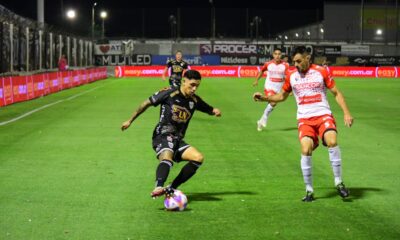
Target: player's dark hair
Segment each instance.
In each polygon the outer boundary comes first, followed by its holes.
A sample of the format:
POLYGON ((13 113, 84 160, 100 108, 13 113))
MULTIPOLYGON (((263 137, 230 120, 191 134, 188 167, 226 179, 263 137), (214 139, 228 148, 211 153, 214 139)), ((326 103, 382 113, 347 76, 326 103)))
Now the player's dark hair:
POLYGON ((305 54, 309 55, 310 53, 309 49, 306 48, 306 46, 302 46, 304 45, 295 47, 293 51, 292 52, 292 57, 293 57, 297 54, 301 54, 301 55, 305 54))
POLYGON ((175 53, 175 54, 180 53, 182 54, 182 51, 181 50, 177 50, 175 53))
POLYGON ((184 73, 184 77, 188 79, 190 79, 201 80, 201 76, 200 72, 199 72, 195 70, 188 70, 184 73))
POLYGON ((282 49, 280 48, 275 48, 273 52, 278 51, 282 52, 282 49))

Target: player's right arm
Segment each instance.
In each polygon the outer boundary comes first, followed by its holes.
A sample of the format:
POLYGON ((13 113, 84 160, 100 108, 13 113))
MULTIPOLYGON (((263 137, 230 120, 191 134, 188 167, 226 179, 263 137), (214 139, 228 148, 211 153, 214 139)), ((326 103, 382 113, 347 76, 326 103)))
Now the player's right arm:
POLYGON ((291 83, 290 82, 290 78, 291 72, 287 71, 285 74, 285 82, 282 88, 281 92, 277 93, 278 94, 268 96, 264 96, 259 92, 257 92, 253 94, 253 98, 255 101, 274 102, 281 102, 286 100, 289 95, 292 91, 291 83))
POLYGON ((166 75, 170 66, 171 66, 171 61, 169 61, 171 60, 167 61, 167 64, 163 72, 162 76, 162 80, 165 81, 166 81, 166 75))
POLYGON ((281 102, 286 100, 290 93, 291 92, 285 92, 287 91, 283 90, 279 93, 274 95, 268 96, 263 96, 263 94, 259 92, 254 93, 253 98, 255 101, 272 102, 281 102))
POLYGON ((165 67, 165 68, 162 75, 162 80, 165 81, 166 81, 166 77, 165 77, 168 70, 168 67, 165 67))
POLYGON ((123 131, 127 129, 128 129, 132 122, 144 112, 148 107, 152 105, 151 101, 148 99, 146 99, 137 109, 133 114, 130 119, 126 121, 122 124, 121 129, 123 131))
POLYGON ((157 106, 166 100, 169 96, 172 90, 169 88, 165 88, 155 93, 143 102, 133 114, 131 118, 123 123, 121 129, 123 131, 127 129, 137 117, 138 117, 150 106, 157 106))
POLYGON ((258 86, 259 79, 262 77, 263 73, 267 70, 268 66, 268 63, 266 63, 258 73, 254 82, 253 81, 253 86, 258 86))

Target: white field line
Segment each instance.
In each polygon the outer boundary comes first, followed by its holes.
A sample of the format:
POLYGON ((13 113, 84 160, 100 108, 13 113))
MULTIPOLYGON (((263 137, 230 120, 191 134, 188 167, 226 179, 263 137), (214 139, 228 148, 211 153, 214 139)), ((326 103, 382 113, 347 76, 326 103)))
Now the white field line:
POLYGON ((55 102, 47 104, 38 108, 34 109, 19 116, 15 118, 2 122, 0 122, 0 126, 2 126, 15 122, 28 116, 34 113, 42 110, 55 105, 62 102, 72 100, 78 97, 93 91, 100 88, 104 87, 105 85, 101 86, 99 86, 88 90, 74 95, 65 99, 59 100, 55 102))

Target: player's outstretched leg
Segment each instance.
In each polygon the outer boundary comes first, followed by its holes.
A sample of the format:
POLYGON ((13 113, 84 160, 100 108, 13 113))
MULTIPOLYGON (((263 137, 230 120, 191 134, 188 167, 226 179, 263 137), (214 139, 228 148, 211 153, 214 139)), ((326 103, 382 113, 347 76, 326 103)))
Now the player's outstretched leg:
POLYGON ((183 152, 182 157, 183 160, 189 161, 181 170, 177 177, 175 178, 170 186, 173 189, 177 189, 180 185, 184 183, 188 180, 196 173, 198 169, 201 165, 203 161, 203 156, 198 150, 193 147, 189 147, 183 152))
POLYGON ((165 194, 165 188, 163 187, 166 180, 167 180, 170 170, 170 169, 173 165, 173 163, 172 161, 167 159, 162 159, 164 160, 161 160, 157 168, 156 173, 156 186, 154 190, 152 191, 151 196, 152 197, 154 198, 165 194))
POLYGON ((315 200, 314 197, 313 192, 314 192, 313 188, 312 177, 312 156, 311 156, 313 148, 313 139, 312 139, 308 137, 303 137, 301 140, 302 153, 301 158, 301 167, 303 178, 305 184, 306 190, 306 195, 302 200, 302 201, 309 202, 315 200))
POLYGON ((339 194, 342 198, 346 198, 350 195, 350 191, 346 188, 342 180, 341 158, 341 154, 339 146, 334 146, 336 147, 332 147, 328 148, 330 161, 334 175, 334 179, 336 188, 339 194))
POLYGON ((276 104, 268 103, 266 108, 265 109, 263 114, 260 119, 260 120, 257 121, 257 129, 258 131, 262 131, 263 128, 266 128, 268 120, 269 115, 270 115, 274 108, 276 104))
POLYGON ((314 200, 313 194, 314 190, 313 191, 312 174, 312 157, 310 156, 306 156, 302 155, 301 158, 301 167, 304 181, 306 189, 306 195, 302 200, 306 202, 309 202, 314 200))
POLYGON ((324 134, 324 139, 328 147, 329 157, 331 164, 334 176, 334 182, 339 195, 343 198, 345 198, 349 196, 350 195, 350 191, 346 188, 342 180, 342 169, 341 152, 339 146, 337 145, 336 138, 336 132, 334 131, 329 131, 324 134))
POLYGON ((175 178, 170 187, 174 189, 177 189, 180 185, 184 183, 188 180, 195 174, 197 170, 201 165, 202 164, 201 162, 189 161, 181 170, 177 177, 175 178))

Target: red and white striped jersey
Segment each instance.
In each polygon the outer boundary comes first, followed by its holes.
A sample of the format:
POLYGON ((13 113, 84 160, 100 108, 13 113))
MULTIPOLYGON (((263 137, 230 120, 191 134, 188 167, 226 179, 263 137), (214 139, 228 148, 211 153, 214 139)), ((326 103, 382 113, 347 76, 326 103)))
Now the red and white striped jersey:
MULTIPOLYGON (((288 63, 284 62, 277 63, 273 60, 272 60, 265 63, 261 70, 262 72, 267 71, 267 75, 265 83, 265 89, 270 89, 275 88, 275 83, 283 83, 285 79, 285 73, 288 69, 289 67, 288 63)), ((276 92, 277 92, 281 91, 278 88, 276 92)), ((283 87, 280 84, 279 88, 283 87)))
POLYGON ((331 89, 335 86, 335 82, 330 75, 326 68, 312 64, 306 73, 301 73, 296 70, 288 71, 286 75, 285 82, 282 89, 287 92, 293 91, 297 104, 297 119, 307 118, 319 116, 332 113, 327 98, 327 89, 331 89))

